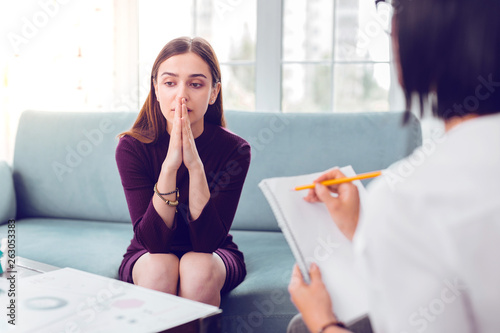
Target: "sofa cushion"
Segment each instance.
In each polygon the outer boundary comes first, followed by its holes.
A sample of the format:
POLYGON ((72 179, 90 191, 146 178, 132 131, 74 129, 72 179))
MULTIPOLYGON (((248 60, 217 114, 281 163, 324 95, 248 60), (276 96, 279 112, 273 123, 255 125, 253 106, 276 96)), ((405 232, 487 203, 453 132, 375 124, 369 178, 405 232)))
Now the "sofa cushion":
MULTIPOLYGON (((16 255, 58 267, 69 267, 113 278, 118 278, 118 268, 133 235, 132 227, 127 224, 98 221, 90 221, 59 219, 29 218, 16 221, 16 255)), ((0 228, 0 235, 6 235, 7 226, 3 224, 0 228)))

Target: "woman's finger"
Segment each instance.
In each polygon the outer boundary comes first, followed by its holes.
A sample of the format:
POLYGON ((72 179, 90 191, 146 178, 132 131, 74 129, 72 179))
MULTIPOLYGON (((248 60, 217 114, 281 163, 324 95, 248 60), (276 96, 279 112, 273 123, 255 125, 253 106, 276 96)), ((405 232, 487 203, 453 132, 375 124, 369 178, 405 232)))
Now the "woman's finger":
POLYGON ((295 264, 293 268, 291 277, 289 285, 289 290, 291 293, 298 288, 299 288, 305 284, 302 274, 297 264, 295 264))
POLYGON ((311 203, 317 202, 321 201, 320 200, 317 195, 315 189, 309 189, 307 194, 304 198, 304 200, 311 203))
POLYGON ((183 97, 180 101, 181 111, 181 117, 189 121, 188 111, 187 110, 186 99, 184 98, 183 97))
POLYGON ((345 177, 345 175, 337 167, 329 170, 328 170, 318 177, 314 182, 319 182, 327 180, 341 178, 345 177))
POLYGON ((179 120, 182 116, 182 98, 176 98, 175 114, 175 118, 179 118, 179 120))
POLYGON ((311 282, 320 281, 322 281, 322 276, 319 268, 316 263, 312 263, 310 267, 310 271, 309 272, 311 280, 311 282))

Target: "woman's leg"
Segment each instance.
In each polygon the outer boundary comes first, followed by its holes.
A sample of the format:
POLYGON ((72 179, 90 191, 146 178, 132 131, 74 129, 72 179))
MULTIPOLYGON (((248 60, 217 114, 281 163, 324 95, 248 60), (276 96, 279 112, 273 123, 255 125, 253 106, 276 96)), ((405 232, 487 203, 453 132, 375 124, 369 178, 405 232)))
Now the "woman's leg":
POLYGON ((134 284, 147 288, 165 292, 170 294, 177 295, 178 291, 179 273, 179 260, 177 256, 169 253, 165 254, 161 253, 156 254, 144 253, 136 262, 133 267, 132 276, 134 284))
POLYGON ((226 268, 221 258, 216 253, 209 253, 189 252, 181 256, 179 268, 179 296, 193 300, 216 306, 220 306, 221 297, 220 292, 224 285, 226 277, 226 268))

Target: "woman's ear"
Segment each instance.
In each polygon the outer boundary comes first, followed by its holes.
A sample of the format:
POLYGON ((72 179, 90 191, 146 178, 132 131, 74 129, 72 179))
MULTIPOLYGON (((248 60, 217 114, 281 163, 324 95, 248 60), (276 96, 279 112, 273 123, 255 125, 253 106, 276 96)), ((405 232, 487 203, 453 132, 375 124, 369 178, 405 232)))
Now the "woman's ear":
POLYGON ((217 98, 221 88, 221 84, 219 81, 212 90, 211 93, 209 104, 213 104, 217 98))
POLYGON ((158 101, 159 101, 158 92, 158 85, 156 81, 154 80, 153 79, 154 90, 155 96, 157 100, 158 101))
POLYGON ((392 50, 393 54, 394 62, 396 68, 398 79, 400 86, 404 88, 404 84, 403 75, 400 58, 399 46, 398 31, 396 25, 397 23, 394 17, 393 18, 391 24, 392 25, 391 30, 391 34, 392 50))

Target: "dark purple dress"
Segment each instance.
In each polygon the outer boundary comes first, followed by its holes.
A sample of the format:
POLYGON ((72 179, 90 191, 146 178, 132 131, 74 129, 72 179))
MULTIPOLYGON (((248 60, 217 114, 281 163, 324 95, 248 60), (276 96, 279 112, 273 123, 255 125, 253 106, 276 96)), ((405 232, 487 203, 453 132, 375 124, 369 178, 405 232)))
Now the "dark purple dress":
POLYGON ((232 224, 250 161, 250 145, 242 138, 219 126, 205 123, 204 131, 195 141, 198 152, 204 166, 211 196, 198 219, 191 220, 188 213, 189 174, 183 163, 177 173, 177 185, 180 193, 178 211, 175 216, 173 228, 168 228, 156 211, 152 203, 154 185, 158 180, 162 164, 167 154, 170 136, 166 132, 155 144, 145 144, 129 136, 122 136, 116 150, 116 159, 133 226, 134 236, 125 254, 119 270, 120 279, 132 283, 132 268, 137 259, 145 253, 173 253, 180 257, 188 251, 211 253, 215 252, 221 257, 226 267, 226 279, 222 292, 230 291, 243 281, 246 271, 243 255, 228 233, 232 224))

